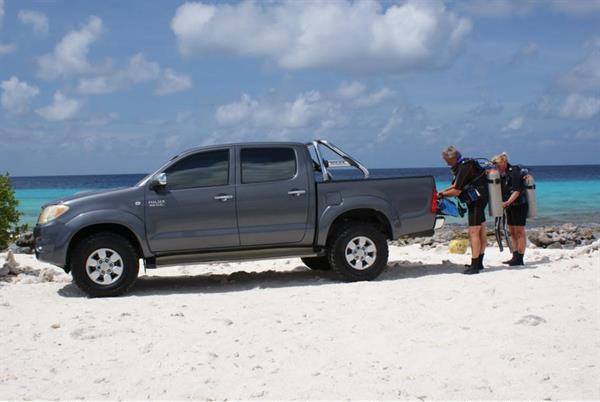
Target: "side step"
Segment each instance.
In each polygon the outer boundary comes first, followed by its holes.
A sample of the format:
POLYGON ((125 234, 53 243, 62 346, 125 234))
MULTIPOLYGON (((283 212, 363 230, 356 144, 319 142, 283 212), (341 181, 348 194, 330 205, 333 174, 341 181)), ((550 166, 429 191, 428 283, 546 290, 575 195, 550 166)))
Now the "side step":
POLYGON ((312 247, 306 248, 299 248, 294 248, 249 249, 228 251, 206 252, 200 252, 180 254, 174 254, 158 256, 145 259, 145 264, 146 268, 156 268, 166 266, 195 264, 200 263, 233 262, 246 261, 275 258, 315 257, 324 255, 324 251, 315 251, 312 247))

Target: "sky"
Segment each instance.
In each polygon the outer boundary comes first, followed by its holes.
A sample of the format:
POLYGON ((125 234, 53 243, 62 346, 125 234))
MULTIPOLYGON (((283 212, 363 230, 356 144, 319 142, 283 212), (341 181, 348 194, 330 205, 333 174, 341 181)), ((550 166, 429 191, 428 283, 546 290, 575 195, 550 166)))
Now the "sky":
POLYGON ((598 164, 600 148, 600 0, 380 1, 373 0, 273 1, 185 1, 110 0, 70 1, 46 0, 0 0, 0 170, 15 175, 149 173, 175 154, 194 146, 243 141, 308 141, 315 138, 328 139, 370 167, 444 167, 439 151, 447 145, 455 145, 467 156, 488 157, 505 150, 513 162, 529 165, 598 164))

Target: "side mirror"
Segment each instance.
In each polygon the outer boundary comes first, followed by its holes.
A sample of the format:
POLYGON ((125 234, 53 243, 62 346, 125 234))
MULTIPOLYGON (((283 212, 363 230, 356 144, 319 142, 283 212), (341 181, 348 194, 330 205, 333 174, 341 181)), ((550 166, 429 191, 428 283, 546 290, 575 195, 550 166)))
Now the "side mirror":
POLYGON ((156 175, 155 175, 151 181, 150 186, 153 190, 161 188, 164 188, 167 184, 167 177, 166 173, 160 173, 156 175))

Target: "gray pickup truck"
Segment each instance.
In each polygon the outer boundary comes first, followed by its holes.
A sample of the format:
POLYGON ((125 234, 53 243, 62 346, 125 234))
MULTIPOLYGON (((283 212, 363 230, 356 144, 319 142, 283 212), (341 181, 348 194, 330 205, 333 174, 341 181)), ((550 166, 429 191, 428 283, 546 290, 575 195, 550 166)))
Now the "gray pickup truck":
POLYGON ((52 202, 44 206, 34 231, 37 258, 58 266, 71 273, 76 284, 90 296, 115 296, 125 292, 135 283, 141 259, 146 268, 204 262, 284 257, 301 257, 305 265, 315 270, 334 270, 343 278, 350 281, 374 279, 385 269, 388 257, 388 239, 396 239, 403 235, 431 235, 435 229, 443 224, 443 218, 436 217, 436 190, 433 176, 381 178, 370 178, 366 167, 324 139, 306 143, 247 143, 220 145, 192 149, 182 153, 132 187, 77 195, 52 202), (358 169, 363 177, 334 181, 332 170, 337 168, 358 169), (342 159, 325 159, 329 154, 342 159))

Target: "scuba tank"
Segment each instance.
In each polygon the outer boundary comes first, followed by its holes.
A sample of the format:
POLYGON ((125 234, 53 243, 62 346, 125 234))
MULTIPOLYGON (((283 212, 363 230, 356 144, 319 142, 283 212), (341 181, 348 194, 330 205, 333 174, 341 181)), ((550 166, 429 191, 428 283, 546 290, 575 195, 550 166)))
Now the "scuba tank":
POLYGON ((534 180, 530 173, 527 173, 527 177, 524 179, 526 198, 527 198, 528 208, 527 218, 534 218, 537 214, 537 206, 535 192, 535 188, 536 188, 534 180))
POLYGON ((489 202, 489 212, 490 216, 495 217, 502 217, 504 212, 502 204, 503 203, 502 199, 501 184, 500 175, 497 169, 493 168, 487 168, 486 173, 488 186, 489 202))

